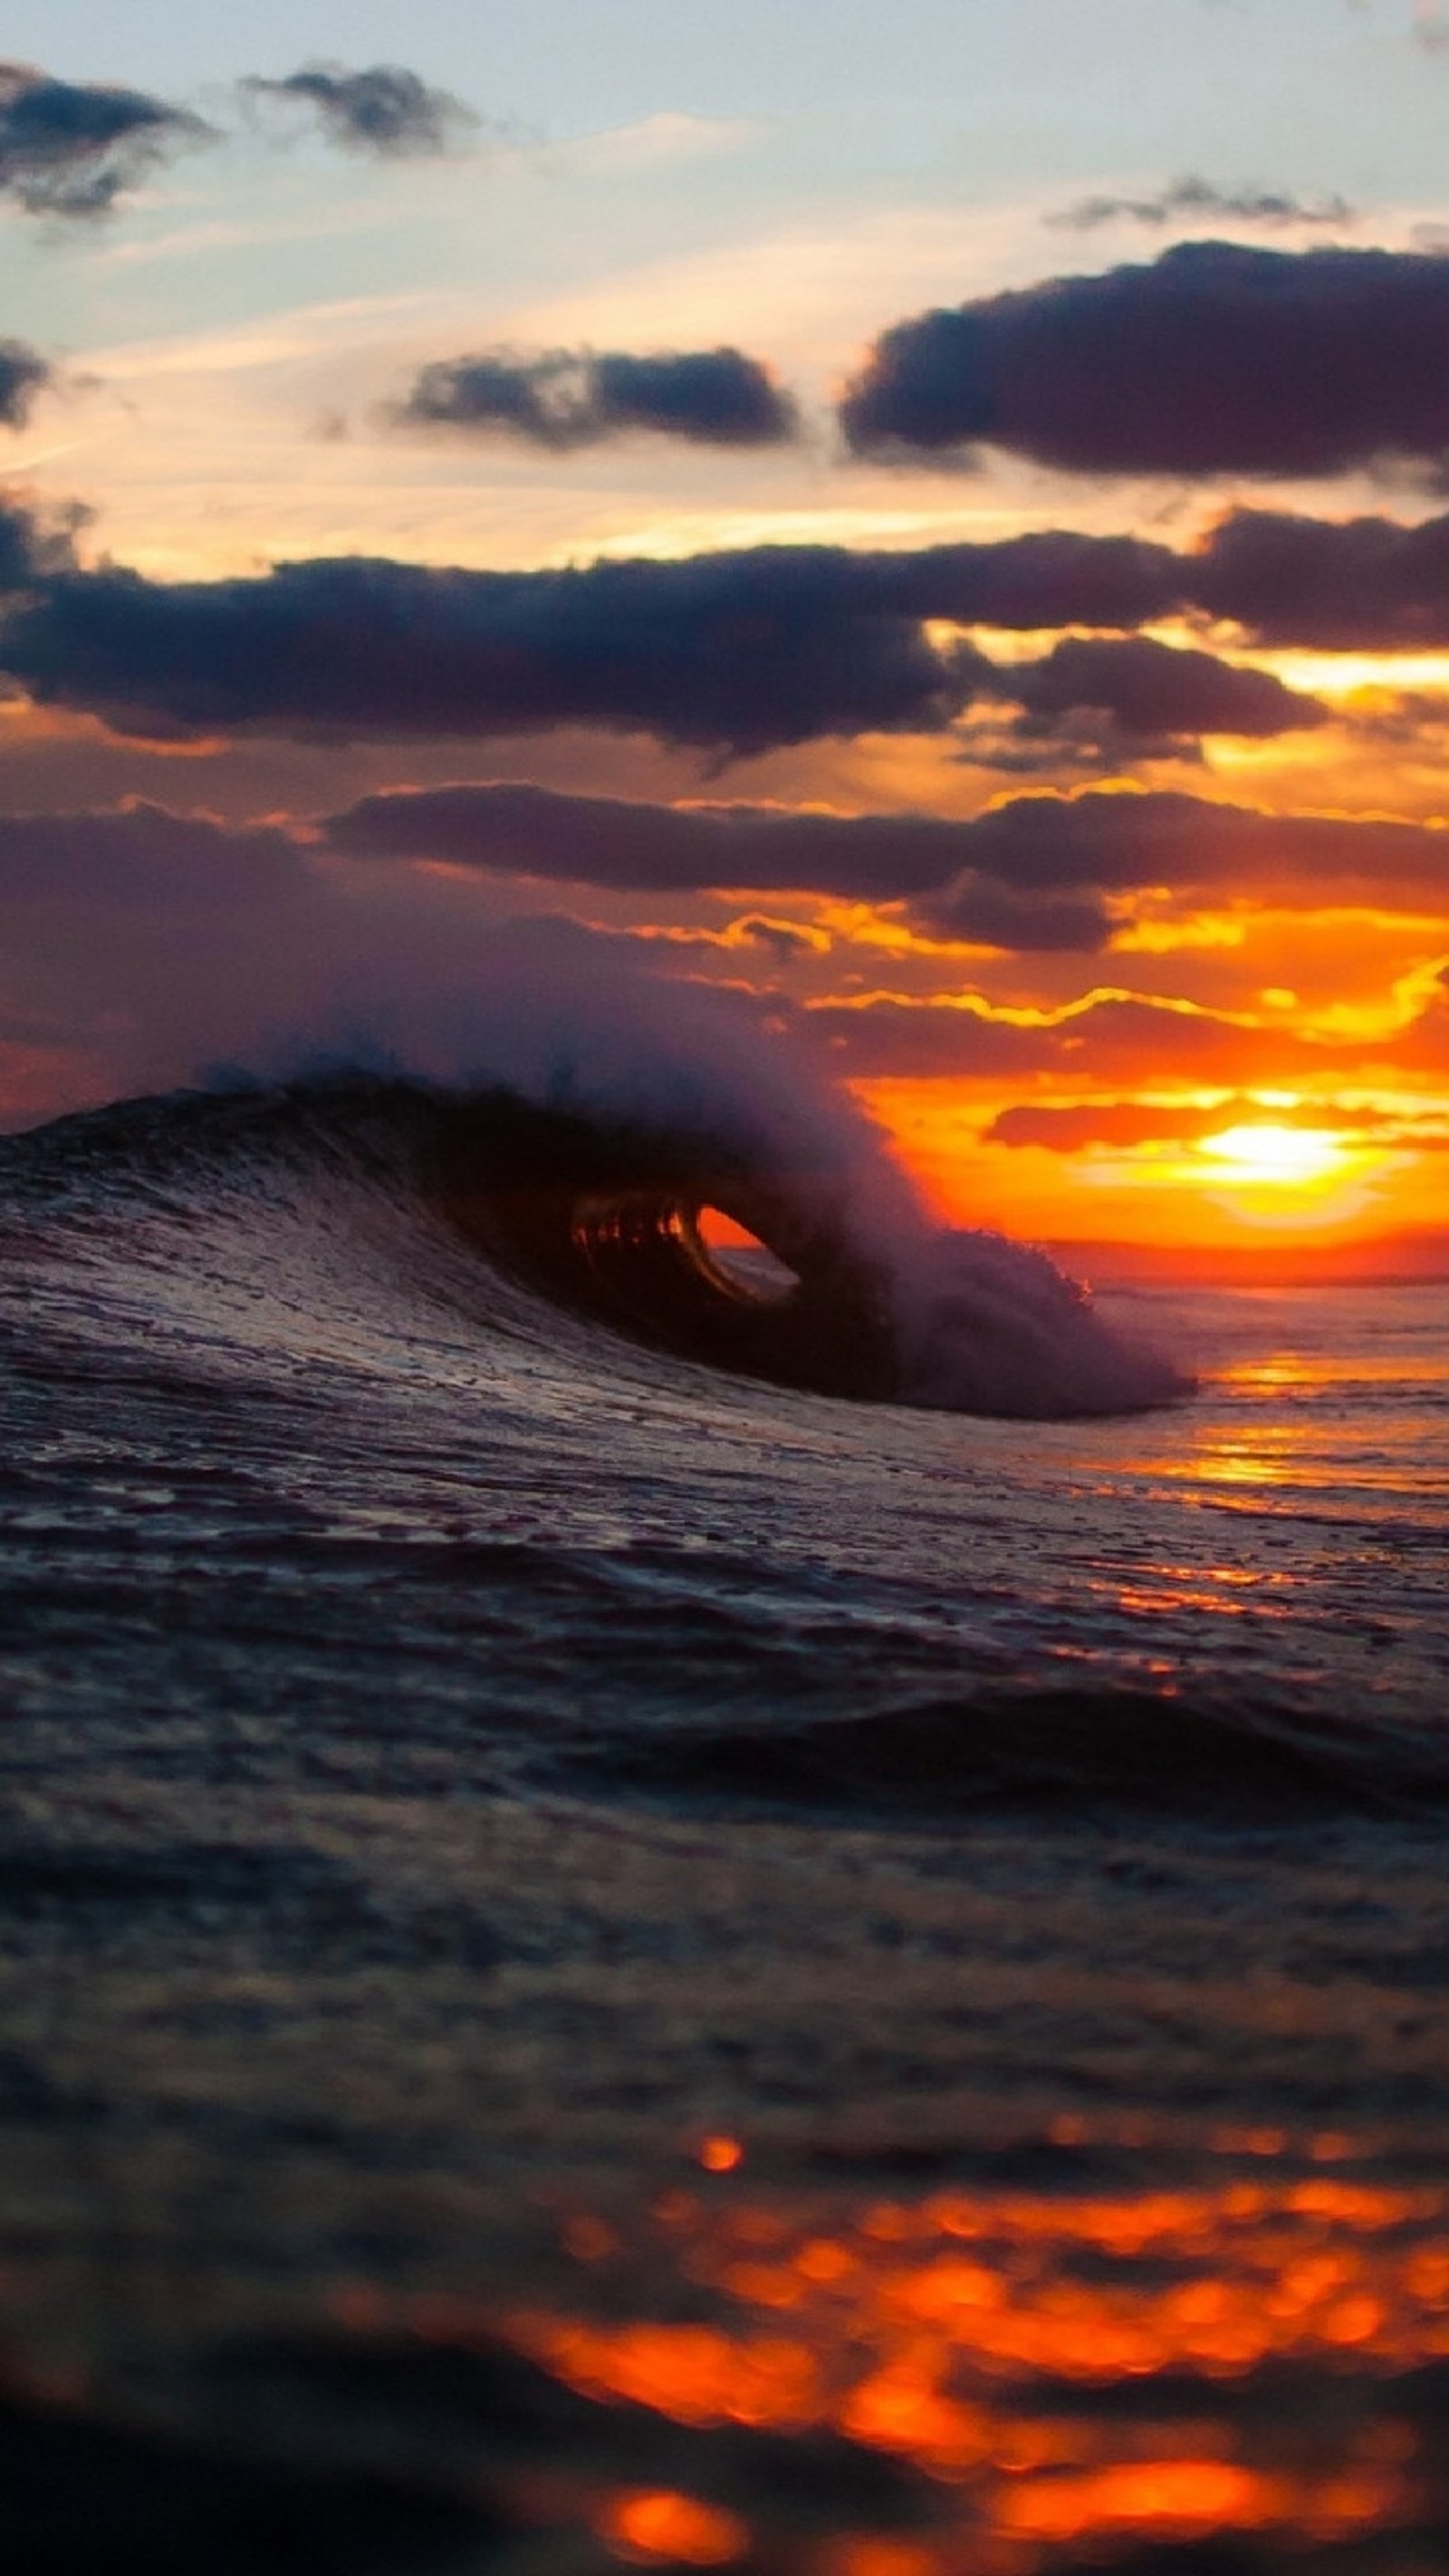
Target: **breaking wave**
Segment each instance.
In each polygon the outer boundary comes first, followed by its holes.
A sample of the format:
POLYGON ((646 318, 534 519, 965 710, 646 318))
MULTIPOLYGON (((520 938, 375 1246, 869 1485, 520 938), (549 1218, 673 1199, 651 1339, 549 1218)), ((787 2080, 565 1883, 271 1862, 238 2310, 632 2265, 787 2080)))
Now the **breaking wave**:
POLYGON ((796 1112, 769 1121, 751 1100, 690 1101, 673 1121, 529 1099, 498 1086, 475 1090, 337 1069, 285 1085, 242 1084, 80 1114, 5 1147, 9 1192, 87 1189, 96 1205, 167 1202, 181 1218, 250 1189, 256 1228, 285 1175, 294 1219, 308 1168, 329 1181, 329 1224, 338 1225, 337 1184, 351 1180, 361 1207, 384 1195, 419 1227, 419 1266, 434 1258, 440 1226, 476 1264, 479 1321, 484 1320, 489 1282, 532 1297, 536 1331, 546 1303, 671 1357, 833 1397, 1009 1417, 1063 1419, 1130 1412, 1181 1398, 1191 1386, 1166 1360, 1119 1337, 1047 1256, 995 1235, 933 1228, 863 1121, 812 1124, 796 1112))

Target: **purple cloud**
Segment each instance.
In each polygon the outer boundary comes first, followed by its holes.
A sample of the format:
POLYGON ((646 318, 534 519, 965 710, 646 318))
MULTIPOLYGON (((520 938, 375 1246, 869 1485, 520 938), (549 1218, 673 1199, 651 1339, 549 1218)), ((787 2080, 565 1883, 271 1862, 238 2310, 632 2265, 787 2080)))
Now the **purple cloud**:
POLYGON ((1096 276, 1061 277, 899 323, 879 338, 840 409, 846 440, 856 454, 941 461, 986 444, 1068 471, 1091 473, 1330 475, 1396 458, 1436 463, 1449 449, 1449 374, 1441 356, 1449 330, 1449 257, 1329 247, 1296 254, 1203 240, 1175 246, 1150 265, 1122 266, 1096 276))
POLYGON ((556 453, 601 443, 632 431, 650 431, 696 444, 743 448, 788 444, 800 431, 797 410, 760 362, 731 346, 709 350, 644 354, 557 350, 529 356, 501 348, 423 367, 406 398, 387 415, 397 428, 450 429, 478 436, 504 434, 556 453))

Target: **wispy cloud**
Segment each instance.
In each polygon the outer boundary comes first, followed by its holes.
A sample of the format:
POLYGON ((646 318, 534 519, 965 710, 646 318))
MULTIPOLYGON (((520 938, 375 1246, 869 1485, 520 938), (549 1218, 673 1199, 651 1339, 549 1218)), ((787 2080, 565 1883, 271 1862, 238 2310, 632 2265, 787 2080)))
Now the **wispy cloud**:
POLYGON ((0 191, 32 216, 71 222, 102 219, 161 162, 183 147, 213 139, 213 129, 193 113, 146 93, 121 86, 65 81, 26 64, 0 62, 0 191))
POLYGON ((329 139, 345 148, 388 160, 440 155, 479 126, 477 114, 449 91, 425 82, 417 73, 399 65, 379 65, 353 72, 334 62, 318 62, 279 79, 252 75, 240 85, 247 97, 300 108, 314 116, 329 139))
POLYGON ((1357 210, 1340 194, 1314 198, 1247 186, 1227 191, 1193 174, 1177 178, 1153 196, 1089 195, 1043 219, 1049 228, 1085 233, 1123 222, 1157 230, 1209 220, 1274 230, 1301 228, 1348 228, 1358 220, 1357 210))

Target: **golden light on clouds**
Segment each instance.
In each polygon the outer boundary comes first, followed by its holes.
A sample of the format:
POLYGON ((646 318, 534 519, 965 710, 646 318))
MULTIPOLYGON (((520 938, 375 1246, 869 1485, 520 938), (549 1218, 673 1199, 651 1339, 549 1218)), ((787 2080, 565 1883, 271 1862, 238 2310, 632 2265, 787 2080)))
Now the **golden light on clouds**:
POLYGON ((1281 649, 1238 658, 1271 671, 1288 686, 1305 693, 1347 703, 1364 691, 1383 692, 1449 690, 1449 654, 1442 652, 1334 652, 1281 649))
MULTIPOLYGON (((1084 450, 980 439, 969 452, 857 447, 837 412, 877 336, 912 314, 1015 294, 1171 247, 1211 209, 1171 196, 1137 213, 1104 173, 1106 219, 1089 215, 1079 242, 1054 167, 1019 167, 1014 146, 980 193, 887 172, 841 187, 820 141, 773 111, 686 112, 637 99, 599 130, 543 144, 522 125, 411 172, 403 202, 300 161, 216 161, 183 194, 161 191, 60 266, 35 243, 32 292, 82 291, 55 338, 74 354, 14 459, 62 519, 74 501, 80 581, 141 578, 148 617, 175 580, 237 580, 237 635, 309 595, 339 559, 530 579, 641 559, 637 631, 500 628, 457 701, 456 737, 421 720, 423 658, 319 727, 271 674, 209 694, 197 672, 161 679, 214 728, 130 709, 131 670, 102 689, 38 663, 37 698, 0 700, 5 815, 109 811, 122 798, 248 830, 259 819, 301 843, 297 877, 355 917, 353 862, 324 856, 309 818, 347 811, 358 796, 518 782, 560 797, 637 803, 665 835, 693 808, 736 804, 859 827, 865 862, 772 860, 761 884, 611 859, 572 877, 419 850, 395 886, 398 919, 436 903, 488 941, 506 907, 625 937, 651 975, 727 988, 776 1035, 797 1023, 877 1114, 938 1212, 1059 1243, 1325 1241, 1444 1226, 1443 1116, 1425 1098, 1442 1081, 1449 957, 1449 625, 1444 621, 1442 496, 1385 475, 1351 443, 1321 471, 1313 441, 1264 479, 1081 467, 1084 450), (660 422, 562 443, 514 434, 500 414, 447 423, 409 415, 408 384, 459 353, 739 349, 798 406, 799 435, 749 442, 661 433, 660 422), (780 704, 763 704, 752 662, 781 649, 780 704), (934 842, 939 884, 909 833, 923 820, 963 828, 934 842), (1356 1121, 1347 1094, 1383 1077, 1386 1105, 1356 1121)), ((31 994, 60 950, 16 969, 0 1124, 108 1095, 128 1080, 103 1042, 82 941, 68 985, 42 1028, 31 994)), ((1258 259, 1342 256, 1312 232, 1337 184, 1306 201, 1304 233, 1239 205, 1258 259)), ((1406 194, 1373 212, 1375 257, 1425 247, 1439 206, 1406 194)), ((166 979, 149 960, 133 1000, 105 992, 119 1027, 166 979)), ((121 876, 108 875, 94 947, 109 946, 121 876)), ((334 960, 319 933, 319 1004, 334 960)))
POLYGON ((1213 1248, 1360 1244, 1386 1232, 1442 1223, 1449 1103, 1436 1091, 1391 1089, 1325 1098, 1278 1091, 1113 1086, 1108 1124, 1121 1112, 1124 1132, 1074 1133, 1075 1113, 1091 1106, 1081 1089, 1055 1083, 1005 1091, 996 1083, 902 1078, 852 1086, 890 1135, 901 1159, 948 1223, 991 1226, 1066 1245, 1080 1240, 1213 1248), (1003 1141, 992 1129, 1028 1099, 1040 1132, 1003 1141), (1132 1116, 1160 1132, 1132 1135, 1132 1116))

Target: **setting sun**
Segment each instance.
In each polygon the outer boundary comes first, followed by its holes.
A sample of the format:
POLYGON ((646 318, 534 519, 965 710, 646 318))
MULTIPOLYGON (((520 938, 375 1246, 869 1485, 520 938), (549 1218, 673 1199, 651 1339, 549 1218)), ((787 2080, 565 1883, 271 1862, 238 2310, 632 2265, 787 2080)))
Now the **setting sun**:
POLYGON ((1279 1123, 1241 1123, 1201 1139, 1198 1150, 1222 1167, 1222 1176, 1236 1184, 1307 1188, 1341 1176, 1347 1159, 1341 1139, 1328 1130, 1299 1128, 1279 1123))

